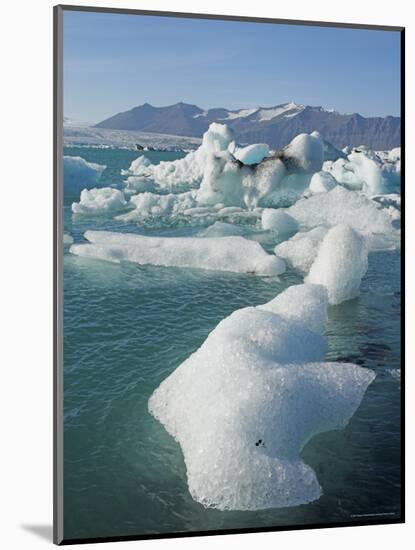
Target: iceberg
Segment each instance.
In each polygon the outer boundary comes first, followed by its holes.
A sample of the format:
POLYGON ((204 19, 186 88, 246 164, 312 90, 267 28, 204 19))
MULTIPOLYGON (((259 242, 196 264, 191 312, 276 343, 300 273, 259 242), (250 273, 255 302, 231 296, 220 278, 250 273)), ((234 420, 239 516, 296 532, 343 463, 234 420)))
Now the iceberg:
POLYGON ((73 244, 70 249, 71 253, 79 256, 96 258, 117 263, 127 261, 145 265, 169 266, 254 274, 260 276, 276 276, 282 274, 285 270, 285 262, 276 256, 267 254, 258 242, 248 240, 239 236, 213 238, 187 237, 149 237, 132 234, 101 231, 87 231, 84 235, 89 244, 73 244))
POLYGON ((323 169, 331 174, 337 181, 351 189, 359 190, 368 195, 392 193, 400 188, 400 148, 393 149, 389 152, 374 152, 362 146, 348 151, 347 158, 340 158, 333 162, 329 161, 324 162, 323 169))
POLYGON ((149 411, 181 446, 187 471, 187 480, 191 497, 204 506, 225 510, 253 510, 294 506, 317 500, 323 492, 315 473, 301 458, 301 450, 315 434, 345 427, 358 407, 367 388, 376 375, 371 371, 353 364, 324 362, 325 339, 320 333, 324 325, 327 296, 321 286, 299 285, 290 288, 269 303, 236 311, 218 324, 198 350, 194 353, 160 384, 149 399, 149 411))
POLYGON ((72 212, 75 214, 85 216, 97 216, 109 214, 113 214, 125 208, 127 204, 123 192, 117 189, 107 187, 103 188, 83 189, 80 196, 80 201, 72 203, 72 212))
POLYGON ((266 144, 254 144, 241 148, 236 148, 233 154, 235 158, 244 164, 247 165, 259 164, 262 160, 268 156, 269 152, 269 146, 266 144))
POLYGON ((298 225, 295 219, 285 212, 281 210, 275 209, 265 208, 262 213, 262 218, 261 220, 263 229, 272 231, 278 235, 283 235, 288 236, 294 234, 298 229, 298 225))
POLYGON ((107 166, 85 161, 86 160, 78 156, 63 156, 64 164, 64 182, 65 192, 79 192, 83 189, 92 187, 96 185, 106 167, 107 166))
POLYGON ((122 174, 127 175, 127 187, 131 192, 148 190, 142 178, 148 178, 148 185, 165 192, 182 193, 195 190, 194 198, 199 206, 213 206, 220 203, 225 207, 236 207, 252 209, 274 203, 287 195, 291 204, 308 185, 311 173, 321 169, 323 161, 323 144, 321 138, 307 134, 299 134, 287 147, 270 156, 268 147, 263 144, 256 144, 241 148, 236 147, 232 130, 225 124, 212 123, 203 137, 201 146, 181 159, 170 162, 165 161, 157 165, 151 165, 141 156, 122 174), (267 200, 273 194, 271 202, 267 200), (292 188, 296 188, 294 194, 292 188))
POLYGON ((310 181, 309 188, 311 192, 315 194, 329 191, 333 189, 337 184, 337 182, 333 176, 328 172, 322 171, 314 173, 310 181))
POLYGON ((333 189, 325 193, 319 193, 308 198, 301 199, 285 211, 296 220, 302 229, 310 229, 320 226, 332 227, 339 224, 347 224, 357 231, 365 235, 376 234, 387 235, 396 233, 392 225, 392 220, 387 211, 361 193, 354 192, 346 189, 341 186, 337 186, 333 189))
POLYGON ((322 226, 319 226, 309 231, 299 232, 289 239, 277 245, 274 249, 275 254, 284 259, 289 266, 303 274, 308 273, 316 257, 320 243, 326 234, 328 229, 322 226))
POLYGON ((334 227, 329 230, 323 240, 318 251, 317 256, 305 280, 306 283, 323 285, 327 290, 330 304, 337 304, 358 297, 361 281, 368 268, 368 252, 365 240, 361 235, 349 226, 341 224, 334 227))
POLYGON ((212 123, 203 137, 202 143, 198 149, 187 154, 184 158, 173 161, 163 161, 156 165, 152 165, 146 157, 142 155, 131 164, 129 170, 123 172, 124 175, 133 176, 142 176, 150 178, 158 185, 160 189, 171 191, 183 191, 187 189, 199 187, 201 181, 207 164, 213 156, 228 150, 229 145, 234 141, 234 136, 232 131, 227 125, 216 123, 212 123))

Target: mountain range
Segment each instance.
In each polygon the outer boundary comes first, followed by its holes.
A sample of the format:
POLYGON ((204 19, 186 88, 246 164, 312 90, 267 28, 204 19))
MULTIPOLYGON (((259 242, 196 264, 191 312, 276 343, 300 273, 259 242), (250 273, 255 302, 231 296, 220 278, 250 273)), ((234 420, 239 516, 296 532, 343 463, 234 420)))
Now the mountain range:
POLYGON ((96 128, 136 131, 194 137, 201 137, 212 122, 225 123, 232 127, 239 143, 266 143, 275 148, 280 148, 287 144, 299 133, 306 132, 319 131, 325 139, 337 147, 365 145, 376 150, 390 149, 400 145, 401 129, 400 117, 389 116, 383 117, 364 117, 357 113, 344 114, 318 106, 306 106, 291 102, 270 107, 263 107, 235 110, 216 108, 204 110, 197 106, 180 102, 170 106, 156 107, 147 103, 117 114, 97 124, 96 128))

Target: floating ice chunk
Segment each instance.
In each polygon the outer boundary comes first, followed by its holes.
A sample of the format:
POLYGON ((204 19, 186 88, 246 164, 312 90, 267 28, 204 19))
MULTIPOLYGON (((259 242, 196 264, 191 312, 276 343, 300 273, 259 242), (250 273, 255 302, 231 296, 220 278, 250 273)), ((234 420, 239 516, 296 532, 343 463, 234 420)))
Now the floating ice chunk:
POLYGON ((353 150, 353 153, 349 154, 348 159, 357 178, 362 184, 362 191, 372 195, 375 194, 382 194, 387 192, 387 182, 384 177, 380 163, 378 162, 366 152, 362 150, 353 150))
POLYGON ((148 169, 152 164, 150 160, 144 155, 141 155, 135 159, 131 164, 128 170, 121 170, 121 174, 129 176, 129 175, 144 176, 149 175, 152 169, 148 170, 148 169))
POLYGON ((298 225, 295 219, 282 210, 275 209, 265 208, 262 213, 262 226, 264 230, 271 230, 279 235, 291 235, 298 230, 298 225))
POLYGON ((323 144, 320 136, 311 134, 311 135, 303 133, 298 135, 282 150, 284 162, 289 165, 291 171, 298 172, 313 173, 321 170, 324 159, 323 144))
POLYGON ((226 152, 230 144, 234 139, 233 132, 228 126, 216 123, 212 123, 206 133, 204 134, 201 146, 195 151, 190 152, 184 158, 173 161, 163 161, 156 165, 149 164, 145 156, 141 156, 132 163, 128 171, 123 173, 134 176, 144 176, 149 178, 158 184, 161 188, 169 190, 183 190, 187 188, 195 188, 199 186, 205 171, 206 163, 212 162, 212 157, 222 152, 226 152))
POLYGON ((87 231, 84 236, 91 244, 77 244, 71 246, 70 252, 76 255, 88 257, 93 257, 113 262, 128 261, 144 265, 172 266, 255 274, 261 276, 274 276, 283 273, 285 269, 285 263, 280 258, 266 253, 259 243, 238 236, 218 238, 210 238, 188 237, 182 238, 166 237, 149 237, 131 234, 100 231, 87 231))
POLYGON ((398 150, 391 154, 391 152, 374 152, 364 147, 351 149, 346 159, 339 159, 334 162, 325 162, 323 166, 324 170, 329 172, 334 176, 337 181, 351 189, 361 190, 368 195, 389 193, 399 188, 400 184, 400 163, 398 150))
POLYGON ((329 172, 321 171, 314 174, 311 179, 309 188, 314 194, 319 193, 326 192, 331 190, 337 185, 337 181, 329 172))
POLYGON ((63 236, 63 244, 64 246, 68 246, 72 244, 73 244, 74 240, 72 236, 70 234, 64 233, 63 236))
POLYGON ((319 334, 324 334, 327 321, 327 313, 328 297, 327 290, 323 285, 305 284, 300 284, 289 287, 275 298, 269 302, 258 307, 259 309, 270 311, 292 321, 296 321, 303 324, 310 330, 319 334))
POLYGON ((401 149, 400 147, 396 147, 388 152, 388 160, 391 162, 396 162, 401 160, 401 149))
POLYGON ((361 281, 368 268, 368 252, 364 237, 347 225, 337 225, 328 231, 321 244, 316 258, 305 281, 312 284, 321 284, 327 288, 330 304, 338 304, 356 297, 359 293, 361 281))
POLYGON ((74 192, 78 193, 83 189, 93 187, 98 181, 103 171, 104 171, 107 166, 89 162, 82 158, 83 157, 64 156, 64 182, 65 192, 74 192))
POLYGON ((255 144, 240 148, 236 148, 233 154, 239 161, 246 165, 251 165, 260 163, 264 158, 268 156, 269 152, 269 146, 266 144, 255 144))
POLYGON ((382 234, 389 234, 394 232, 391 219, 387 212, 378 207, 375 203, 362 194, 347 190, 340 186, 336 186, 332 191, 315 195, 307 199, 302 199, 285 211, 295 218, 303 229, 310 229, 321 225, 329 227, 343 223, 348 225, 363 234, 377 233, 382 234))
POLYGON ((123 192, 117 189, 107 187, 105 188, 100 188, 86 189, 82 190, 80 197, 80 202, 76 202, 72 203, 72 213, 79 215, 90 216, 99 215, 112 214, 124 209, 127 203, 124 196, 123 192))
MULTIPOLYGON (((288 318, 293 315, 288 304, 292 299, 292 310, 301 305, 301 299, 309 300, 312 311, 319 312, 324 306, 324 292, 318 287, 299 285, 283 298, 257 308, 250 307, 234 312, 212 331, 201 347, 160 384, 149 400, 149 411, 181 445, 187 470, 187 481, 192 497, 206 507, 212 507, 222 510, 253 510, 301 505, 318 499, 322 491, 314 471, 300 459, 300 453, 307 442, 318 433, 345 427, 359 405, 368 386, 376 375, 371 371, 352 364, 309 362, 323 356, 325 338, 309 330, 302 322, 288 318), (264 311, 264 307, 280 309, 280 314, 264 311)), ((321 316, 312 314, 306 321, 321 329, 321 316)))
POLYGON ((308 273, 316 257, 319 245, 327 232, 327 228, 320 226, 306 232, 299 232, 288 240, 283 242, 276 246, 274 250, 275 254, 282 258, 293 268, 303 274, 308 273))
POLYGON ((129 194, 133 194, 145 192, 152 192, 155 190, 156 186, 155 182, 151 179, 147 177, 139 176, 129 176, 125 182, 126 186, 124 192, 129 194))

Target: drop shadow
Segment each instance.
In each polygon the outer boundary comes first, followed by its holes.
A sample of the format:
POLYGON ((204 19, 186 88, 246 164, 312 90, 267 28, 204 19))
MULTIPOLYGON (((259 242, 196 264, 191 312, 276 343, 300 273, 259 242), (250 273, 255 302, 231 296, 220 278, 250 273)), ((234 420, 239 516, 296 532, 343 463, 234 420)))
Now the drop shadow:
POLYGON ((36 535, 40 538, 49 542, 53 542, 53 529, 52 525, 21 525, 22 529, 23 529, 31 533, 36 535))

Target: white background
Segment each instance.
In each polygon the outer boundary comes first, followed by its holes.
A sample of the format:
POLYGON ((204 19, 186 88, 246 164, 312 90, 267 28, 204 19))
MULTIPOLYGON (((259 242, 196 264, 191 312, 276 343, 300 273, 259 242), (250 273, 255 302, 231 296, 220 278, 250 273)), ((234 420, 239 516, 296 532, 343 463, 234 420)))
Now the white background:
MULTIPOLYGON (((7 550, 45 547, 50 544, 52 514, 52 258, 52 4, 50 0, 12 0, 2 2, 0 24, 1 57, 0 144, 0 224, 1 245, 0 294, 1 329, 0 362, 1 390, 0 545, 7 550)), ((333 529, 141 542, 115 543, 122 548, 139 547, 143 549, 250 548, 254 545, 263 550, 276 547, 335 549, 363 548, 369 545, 377 550, 395 547, 408 548, 414 535, 414 417, 413 376, 415 310, 413 246, 415 205, 413 152, 414 148, 414 41, 415 19, 411 17, 411 3, 406 0, 329 2, 321 0, 287 2, 219 0, 192 2, 187 0, 115 1, 73 0, 74 4, 197 12, 406 26, 407 30, 407 243, 407 311, 408 340, 406 365, 407 379, 407 525, 333 529)))

